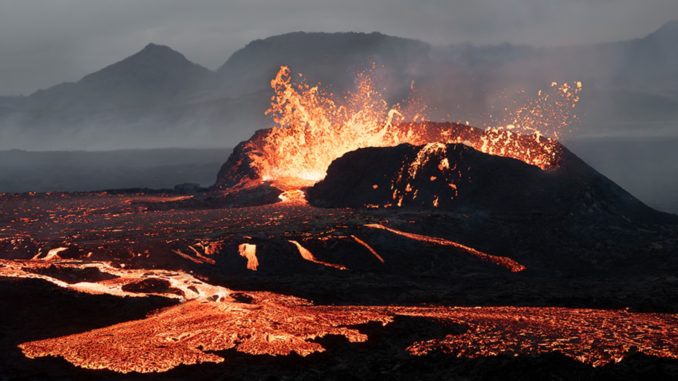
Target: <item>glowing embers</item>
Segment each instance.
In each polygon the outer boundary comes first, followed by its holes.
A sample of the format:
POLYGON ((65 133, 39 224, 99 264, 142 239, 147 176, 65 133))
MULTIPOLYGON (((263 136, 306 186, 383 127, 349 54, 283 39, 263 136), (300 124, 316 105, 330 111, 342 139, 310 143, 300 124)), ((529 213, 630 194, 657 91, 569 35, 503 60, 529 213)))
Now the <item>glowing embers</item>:
POLYGON ((525 270, 525 266, 508 257, 496 256, 485 253, 457 242, 441 238, 406 232, 398 230, 379 224, 367 224, 364 226, 371 228, 384 230, 413 240, 437 245, 454 247, 461 250, 466 253, 474 256, 484 261, 492 263, 506 268, 513 272, 519 272, 525 270))
POLYGON ((558 142, 559 137, 572 123, 576 117, 574 111, 580 100, 582 88, 582 83, 578 81, 573 84, 552 82, 550 88, 538 92, 536 97, 529 100, 524 104, 509 111, 502 121, 495 122, 496 126, 489 127, 483 132, 480 142, 475 143, 473 147, 482 152, 494 155, 514 158, 539 167, 544 170, 557 166, 561 147, 558 142))
POLYGON ((243 243, 238 246, 239 255, 247 259, 247 270, 257 271, 259 264, 256 254, 256 244, 243 243))
POLYGON ((298 242, 293 240, 288 241, 293 244, 298 250, 299 253, 304 260, 314 263, 333 268, 340 270, 347 270, 347 267, 342 265, 334 264, 322 261, 317 259, 309 250, 304 247, 298 242))
MULTIPOLYGON (((431 175, 422 181, 424 182, 437 183, 442 183, 446 186, 439 187, 444 191, 441 193, 426 194, 427 200, 421 201, 436 208, 439 206, 441 196, 448 200, 454 200, 458 195, 458 184, 462 179, 463 173, 457 168, 456 163, 451 166, 447 156, 447 146, 442 143, 428 143, 421 148, 414 159, 409 163, 404 163, 399 172, 396 178, 391 181, 391 188, 392 192, 391 197, 396 206, 401 207, 406 203, 414 201, 419 197, 421 198, 419 187, 416 185, 422 183, 421 172, 427 166, 431 175)), ((394 204, 388 203, 383 207, 388 207, 394 204)))

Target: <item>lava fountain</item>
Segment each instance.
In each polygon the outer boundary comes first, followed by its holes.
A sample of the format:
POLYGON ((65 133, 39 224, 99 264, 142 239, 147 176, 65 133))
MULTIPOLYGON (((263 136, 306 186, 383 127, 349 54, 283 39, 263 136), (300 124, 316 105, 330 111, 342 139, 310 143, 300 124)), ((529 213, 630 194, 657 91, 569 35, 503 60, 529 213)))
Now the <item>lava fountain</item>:
POLYGON ((288 67, 282 66, 270 83, 274 92, 267 113, 273 120, 273 127, 260 132, 247 142, 245 148, 249 169, 259 181, 269 181, 279 188, 290 189, 311 185, 323 179, 330 163, 345 153, 361 148, 394 146, 405 143, 422 146, 431 143, 462 143, 487 154, 515 158, 543 169, 549 169, 558 166, 559 146, 558 139, 561 133, 575 118, 574 110, 580 98, 582 83, 552 83, 548 90, 538 92, 536 97, 507 114, 506 118, 495 126, 482 130, 459 124, 427 122, 424 113, 425 107, 412 102, 403 106, 399 104, 390 105, 376 88, 369 73, 358 73, 355 90, 338 99, 333 94, 324 92, 319 85, 308 85, 301 75, 296 79, 288 67), (416 111, 406 113, 404 109, 416 111))

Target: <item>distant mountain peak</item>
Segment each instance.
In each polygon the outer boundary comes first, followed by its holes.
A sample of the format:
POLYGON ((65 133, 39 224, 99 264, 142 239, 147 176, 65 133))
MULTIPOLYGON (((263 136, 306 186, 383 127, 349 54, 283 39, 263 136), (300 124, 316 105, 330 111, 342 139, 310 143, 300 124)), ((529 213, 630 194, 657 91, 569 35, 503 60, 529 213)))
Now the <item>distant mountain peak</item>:
POLYGON ((168 46, 153 43, 149 43, 142 49, 136 53, 119 62, 120 63, 132 60, 139 60, 137 59, 164 61, 170 60, 180 62, 190 62, 184 55, 168 46))
POLYGON ((188 60, 184 55, 174 50, 168 46, 153 43, 149 43, 142 49, 136 53, 96 72, 85 76, 81 82, 111 78, 114 80, 120 80, 123 76, 133 81, 144 80, 144 78, 157 78, 161 76, 173 81, 177 80, 181 81, 182 77, 195 76, 205 76, 210 74, 209 70, 188 60))
POLYGON ((163 48, 169 48, 168 46, 160 44, 156 44, 152 42, 150 42, 143 48, 146 49, 163 48))
POLYGON ((677 20, 672 20, 667 22, 661 27, 659 28, 661 29, 659 30, 667 28, 665 29, 677 30, 678 28, 678 18, 677 20))
POLYGON ((62 108, 72 107, 80 112, 84 109, 89 111, 114 108, 137 107, 141 105, 148 107, 155 104, 165 104, 180 94, 189 92, 198 87, 213 74, 210 70, 190 61, 182 54, 165 45, 149 43, 141 50, 117 62, 85 76, 77 83, 64 83, 34 93, 35 99, 50 103, 56 102, 62 108))
POLYGON ((175 54, 181 55, 183 58, 183 55, 170 47, 166 45, 158 44, 151 42, 150 42, 141 50, 136 54, 143 53, 151 53, 155 52, 175 54))
MULTIPOLYGON (((359 56, 368 57, 375 55, 393 53, 398 50, 417 50, 422 54, 430 45, 422 41, 383 34, 379 32, 313 32, 297 31, 272 36, 262 39, 253 40, 244 47, 234 52, 216 72, 224 73, 235 68, 250 70, 253 62, 263 67, 273 62, 273 66, 284 64, 291 65, 308 60, 301 58, 312 54, 320 61, 330 62, 340 60, 347 61, 359 56)), ((271 71, 267 69, 263 71, 267 73, 271 71)))
POLYGON ((647 37, 651 38, 671 38, 678 39, 678 20, 671 20, 662 25, 659 29, 652 33, 647 37))

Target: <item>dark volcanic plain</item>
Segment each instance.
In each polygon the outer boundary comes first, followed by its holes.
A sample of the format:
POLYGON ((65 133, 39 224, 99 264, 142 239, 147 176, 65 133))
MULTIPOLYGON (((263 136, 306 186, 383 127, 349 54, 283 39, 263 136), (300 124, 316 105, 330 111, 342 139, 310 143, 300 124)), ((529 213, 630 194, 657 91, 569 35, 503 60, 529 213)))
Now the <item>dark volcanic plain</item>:
MULTIPOLYGON (((10 379, 279 379, 471 378, 478 379, 671 379, 678 376, 678 217, 649 208, 560 145, 557 165, 543 169, 513 158, 486 154, 461 143, 435 143, 356 149, 332 161, 324 179, 305 189, 279 180, 265 180, 257 162, 263 130, 235 149, 212 188, 179 187, 174 191, 0 194, 0 297, 3 302, 0 373, 10 379)), ((481 133, 469 126, 453 125, 470 136, 481 133)), ((428 126, 424 132, 444 131, 428 126)))
MULTIPOLYGON (((490 214, 434 210, 392 209, 380 210, 319 208, 301 203, 285 203, 243 208, 172 208, 173 203, 192 196, 89 193, 56 193, 48 194, 4 194, 0 199, 0 249, 3 261, 24 259, 23 270, 75 285, 82 281, 96 284, 115 281, 116 275, 81 265, 105 260, 120 271, 149 270, 125 290, 156 295, 140 299, 74 292, 40 280, 2 278, 3 323, 1 373, 12 379, 160 378, 164 379, 323 378, 377 378, 386 374, 402 378, 540 378, 545 375, 555 378, 670 378, 676 375, 676 339, 678 225, 671 221, 658 223, 616 220, 612 225, 581 224, 577 215, 557 217, 532 213, 490 214), (371 306, 520 306, 608 309, 663 313, 663 326, 655 327, 668 342, 668 351, 675 359, 657 357, 632 347, 622 360, 595 367, 551 350, 514 355, 499 349, 495 355, 472 358, 445 353, 444 344, 419 357, 404 350, 415 341, 453 337, 469 329, 461 322, 395 312, 392 324, 362 323, 356 328, 370 338, 364 343, 349 343, 344 337, 331 335, 316 339, 326 352, 284 356, 254 355, 231 349, 219 355, 227 357, 223 363, 181 366, 166 373, 121 375, 108 371, 82 370, 59 358, 26 359, 16 346, 32 340, 53 338, 141 318, 158 308, 175 304, 181 292, 158 280, 147 282, 158 270, 190 274, 208 284, 235 290, 229 297, 237 303, 248 303, 262 291, 299 296, 320 305, 371 306), (392 231, 445 239, 493 256, 507 257, 526 268, 517 272, 478 257, 469 250, 397 234, 392 231), (257 271, 252 271, 238 247, 244 243, 256 245, 257 271), (314 262, 304 258, 292 240, 313 254, 314 262), (158 211, 147 205, 166 205, 158 211)), ((538 308, 515 316, 542 316, 538 308)), ((618 337, 614 330, 628 328, 609 326, 609 336, 618 337)), ((558 324, 576 324, 564 317, 558 324)), ((0 265, 9 272, 11 261, 0 265)))

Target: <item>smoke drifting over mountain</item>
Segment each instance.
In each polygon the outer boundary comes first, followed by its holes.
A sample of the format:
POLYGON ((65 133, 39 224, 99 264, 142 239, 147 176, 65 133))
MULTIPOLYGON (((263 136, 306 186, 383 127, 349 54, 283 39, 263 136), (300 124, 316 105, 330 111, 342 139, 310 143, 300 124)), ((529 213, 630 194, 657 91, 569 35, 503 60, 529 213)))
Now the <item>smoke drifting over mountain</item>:
POLYGON ((86 0, 64 0, 56 2, 0 0, 0 56, 0 95, 28 94, 64 81, 73 81, 139 49, 140 43, 153 41, 171 46, 186 54, 191 60, 211 68, 220 66, 226 57, 251 40, 299 30, 334 32, 338 31, 379 32, 418 39, 439 45, 454 43, 497 44, 504 42, 545 46, 580 44, 630 39, 648 34, 665 22, 678 18, 678 3, 672 0, 651 0, 640 2, 633 0, 505 0, 439 1, 378 0, 364 1, 294 0, 285 2, 266 0, 193 1, 163 0, 93 2, 86 0))

